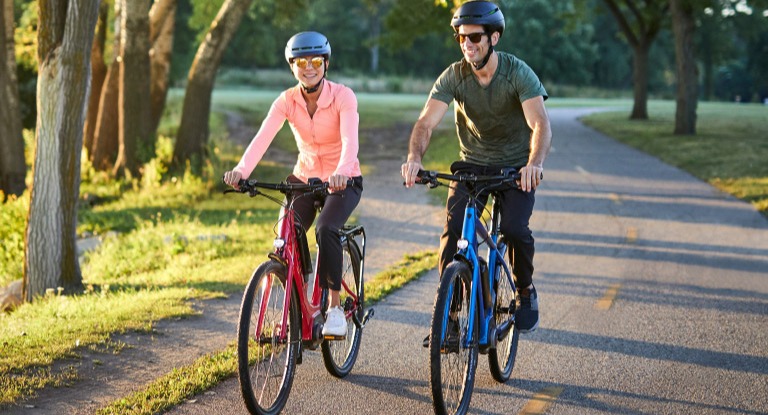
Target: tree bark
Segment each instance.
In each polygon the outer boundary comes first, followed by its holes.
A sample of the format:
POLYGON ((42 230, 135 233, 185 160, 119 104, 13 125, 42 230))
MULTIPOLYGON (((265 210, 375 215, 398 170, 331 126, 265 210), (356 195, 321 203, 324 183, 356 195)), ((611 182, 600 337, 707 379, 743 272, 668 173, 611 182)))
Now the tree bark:
POLYGON ((227 45, 238 27, 252 0, 226 0, 220 9, 205 38, 199 47, 191 67, 188 77, 188 82, 183 104, 182 117, 174 150, 172 167, 176 171, 183 171, 188 161, 193 172, 199 173, 202 169, 203 161, 206 155, 206 149, 209 132, 209 121, 212 93, 216 73, 227 45))
POLYGON ((699 81, 694 49, 694 37, 695 27, 694 10, 692 4, 686 0, 671 0, 671 5, 675 43, 677 85, 676 96, 676 109, 674 135, 696 135, 696 125, 699 81))
POLYGON ((168 82, 173 44, 173 35, 175 23, 176 0, 156 0, 149 14, 150 22, 150 40, 152 47, 150 52, 151 72, 151 83, 150 87, 151 103, 151 113, 150 134, 155 136, 165 106, 168 88, 168 82))
POLYGON ((145 0, 122 0, 123 15, 121 33, 120 88, 118 109, 119 113, 119 149, 117 159, 113 173, 117 176, 125 175, 128 171, 134 177, 141 177, 140 167, 154 156, 154 141, 150 134, 151 113, 150 108, 150 75, 149 52, 149 3, 145 0))
MULTIPOLYGON (((3 5, 0 11, 0 102, 4 103, 0 107, 0 157, 0 190, 5 195, 21 195, 25 189, 26 165, 24 155, 24 143, 22 129, 18 84, 16 73, 17 70, 15 56, 13 0, 1 0, 3 5)), ((0 197, 0 202, 3 202, 4 197, 0 197)))
POLYGON ((108 68, 106 77, 100 93, 99 108, 96 123, 92 156, 91 160, 94 168, 100 171, 111 171, 115 164, 119 146, 119 112, 118 114, 120 60, 121 40, 120 41, 122 12, 121 1, 115 1, 114 44, 113 42, 114 57, 108 68))
POLYGON ((634 101, 630 119, 637 119, 639 120, 648 119, 647 100, 648 102, 648 83, 649 53, 650 45, 643 42, 636 45, 633 49, 633 91, 634 101))
POLYGON ((91 57, 91 87, 88 105, 84 136, 84 147, 90 160, 93 160, 93 156, 94 139, 99 111, 101 95, 102 90, 107 73, 107 67, 104 61, 104 50, 107 32, 107 25, 109 13, 109 4, 106 2, 102 2, 99 11, 99 17, 94 41, 92 46, 91 57))
POLYGON ((35 159, 25 246, 24 283, 25 300, 30 300, 45 293, 46 289, 62 287, 67 294, 82 290, 82 276, 78 262, 76 244, 77 204, 80 182, 80 161, 86 105, 90 84, 90 56, 99 4, 99 0, 39 0, 38 58, 39 66, 37 97, 38 110, 35 159))

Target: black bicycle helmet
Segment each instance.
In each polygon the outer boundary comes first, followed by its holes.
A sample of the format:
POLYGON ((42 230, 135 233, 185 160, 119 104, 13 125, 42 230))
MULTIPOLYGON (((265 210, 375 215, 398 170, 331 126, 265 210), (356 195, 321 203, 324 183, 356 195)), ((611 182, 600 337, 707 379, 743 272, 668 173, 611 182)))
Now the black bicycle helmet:
POLYGON ((479 0, 481 1, 470 1, 463 4, 456 10, 451 20, 451 25, 455 31, 458 30, 458 26, 465 25, 482 25, 488 33, 497 31, 502 35, 505 28, 505 20, 503 14, 497 5, 489 1, 479 0))
POLYGON ((327 61, 331 55, 331 47, 329 42, 323 34, 311 31, 297 33, 288 40, 285 49, 285 58, 290 64, 292 59, 305 56, 323 55, 327 61))

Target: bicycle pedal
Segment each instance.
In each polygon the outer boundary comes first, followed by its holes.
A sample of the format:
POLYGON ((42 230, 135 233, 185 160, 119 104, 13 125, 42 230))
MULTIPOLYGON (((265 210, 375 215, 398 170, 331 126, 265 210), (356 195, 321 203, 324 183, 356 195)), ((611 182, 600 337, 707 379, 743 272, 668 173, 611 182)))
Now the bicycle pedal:
POLYGON ((324 340, 335 341, 346 340, 346 336, 327 335, 324 335, 323 338, 324 340))

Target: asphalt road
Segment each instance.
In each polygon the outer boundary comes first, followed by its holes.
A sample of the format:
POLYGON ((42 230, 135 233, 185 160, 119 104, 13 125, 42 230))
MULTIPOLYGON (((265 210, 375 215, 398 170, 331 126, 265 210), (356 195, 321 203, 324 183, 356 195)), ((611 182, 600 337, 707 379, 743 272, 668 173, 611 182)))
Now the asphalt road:
MULTIPOLYGON (((481 356, 470 414, 768 414, 768 221, 747 204, 720 192, 688 174, 616 142, 579 124, 576 117, 591 110, 551 109, 550 114, 555 136, 531 226, 537 241, 534 281, 540 296, 541 324, 537 332, 522 336, 512 380, 500 385, 490 377, 487 360, 481 356)), ((365 329, 361 352, 352 374, 339 381, 325 372, 319 352, 308 352, 298 370, 285 413, 426 414, 431 412, 427 353, 420 344, 429 324, 437 277, 434 271, 393 294, 376 306, 376 315, 365 329)), ((246 414, 235 378, 167 413, 174 414, 246 414)), ((390 227, 369 233, 369 239, 403 237, 403 244, 437 243, 440 220, 432 210, 415 224, 398 225, 402 212, 392 210, 390 227)), ((424 188, 399 191, 413 193, 403 197, 423 197, 424 188)), ((364 197, 379 194, 370 183, 364 197)))

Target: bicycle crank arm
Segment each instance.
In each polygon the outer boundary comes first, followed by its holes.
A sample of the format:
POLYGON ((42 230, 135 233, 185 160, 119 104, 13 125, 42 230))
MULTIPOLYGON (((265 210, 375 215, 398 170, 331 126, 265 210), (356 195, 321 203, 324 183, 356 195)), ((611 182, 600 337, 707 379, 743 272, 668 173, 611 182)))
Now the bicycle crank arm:
POLYGON ((369 308, 364 315, 362 321, 359 321, 356 315, 354 313, 353 316, 353 320, 355 324, 359 329, 363 329, 368 321, 369 321, 369 319, 373 317, 375 313, 373 308, 369 308))
POLYGON ((513 328, 515 323, 513 319, 509 319, 497 326, 496 331, 496 341, 502 341, 506 337, 513 328))

